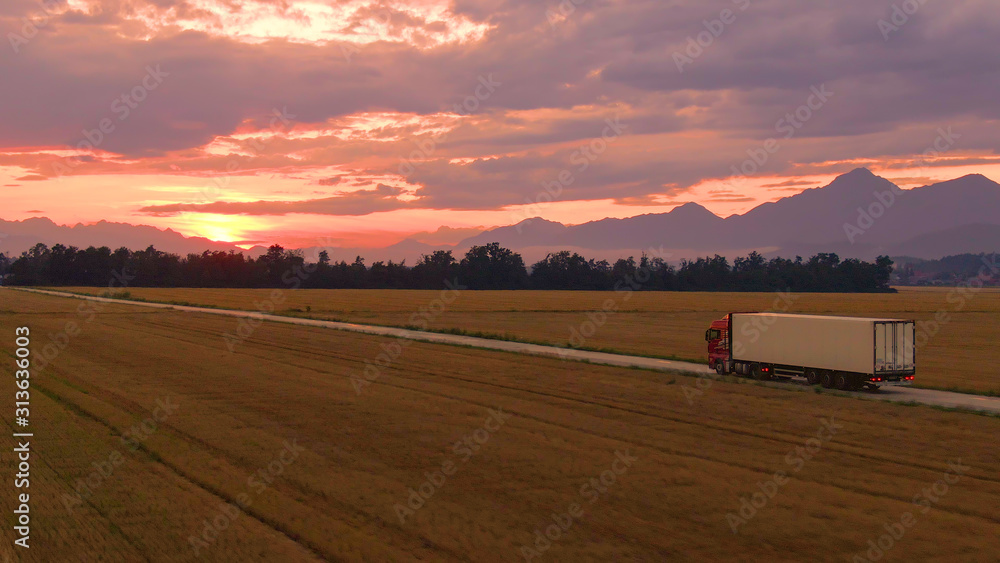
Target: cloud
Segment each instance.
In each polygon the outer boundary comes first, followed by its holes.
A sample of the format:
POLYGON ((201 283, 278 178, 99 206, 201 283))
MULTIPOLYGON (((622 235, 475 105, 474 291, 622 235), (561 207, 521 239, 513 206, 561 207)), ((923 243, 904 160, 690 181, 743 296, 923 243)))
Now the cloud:
POLYGON ((730 196, 715 196, 713 197, 707 198, 707 201, 716 202, 738 203, 747 202, 752 202, 756 200, 752 197, 730 196))
POLYGON ((37 181, 46 180, 47 177, 40 175, 34 174, 32 175, 28 175, 16 178, 15 180, 20 181, 37 181))
POLYGON ((332 177, 319 179, 317 183, 324 186, 332 186, 337 185, 343 180, 343 176, 336 176, 332 177))
POLYGON ((486 227, 482 226, 472 227, 454 227, 442 226, 432 232, 422 232, 414 233, 406 238, 429 245, 454 245, 464 240, 496 227, 486 227))
POLYGON ((919 177, 907 177, 885 178, 899 186, 909 185, 922 186, 926 186, 937 182, 940 180, 925 176, 919 177))
POLYGON ((817 183, 810 181, 793 179, 779 183, 765 184, 761 187, 770 188, 792 188, 800 186, 812 186, 817 183))
POLYGON ((634 206, 677 206, 676 202, 660 200, 658 195, 654 194, 646 194, 648 195, 623 197, 618 198, 614 201, 619 205, 634 206))
POLYGON ((402 188, 380 184, 371 190, 361 190, 345 193, 332 197, 319 199, 296 201, 215 202, 203 204, 170 204, 141 207, 138 212, 158 216, 173 216, 182 213, 208 213, 228 215, 282 215, 297 213, 349 216, 360 216, 378 212, 391 211, 408 207, 412 205, 395 197, 404 193, 402 188))
MULTIPOLYGON (((848 171, 859 158, 913 167, 942 127, 954 127, 967 161, 996 162, 1000 116, 995 38, 1000 29, 1000 5, 979 0, 926 4, 887 42, 876 25, 892 8, 865 0, 820 0, 808 3, 755 0, 681 73, 674 59, 720 10, 713 3, 664 3, 646 0, 587 0, 555 26, 545 16, 557 3, 520 0, 459 0, 391 6, 386 24, 378 23, 386 3, 342 3, 344 16, 310 12, 305 2, 247 2, 245 10, 201 10, 182 0, 93 0, 91 11, 68 11, 14 53, 0 58, 0 74, 6 79, 0 124, 0 164, 31 170, 25 182, 54 176, 55 155, 14 151, 26 147, 64 148, 100 138, 97 149, 69 174, 168 174, 217 176, 235 161, 238 174, 297 173, 321 186, 352 185, 351 175, 333 175, 330 163, 349 164, 353 173, 384 176, 398 172, 400 161, 417 151, 419 164, 407 178, 412 200, 368 189, 315 200, 231 202, 150 206, 142 212, 169 215, 191 211, 248 214, 316 213, 354 215, 405 208, 492 210, 536 201, 544 186, 569 169, 574 179, 559 192, 561 201, 608 199, 627 205, 647 205, 678 195, 705 180, 724 178, 767 138, 778 138, 781 147, 761 168, 760 175, 827 174, 848 171), (584 169, 573 161, 575 152, 600 135, 604 118, 618 114, 630 125, 626 135, 584 169), (776 130, 776 123, 806 104, 813 86, 825 85, 835 94, 788 140, 776 130), (140 91, 149 66, 167 74, 155 89, 140 91), (276 133, 270 131, 275 107, 295 116, 276 133), (488 96, 479 95, 485 75, 500 83, 488 96), (157 17, 139 22, 136 5, 150 8, 157 17), (477 107, 470 112, 454 109, 471 98, 477 107), (276 24, 256 28, 242 17, 276 24), (483 31, 458 38, 462 29, 483 31), (114 129, 100 132, 103 119, 114 129), (443 130, 446 138, 428 145, 443 130)), ((0 28, 17 30, 39 7, 30 1, 0 7, 0 28)), ((789 189, 810 183, 792 180, 767 187, 789 189)))

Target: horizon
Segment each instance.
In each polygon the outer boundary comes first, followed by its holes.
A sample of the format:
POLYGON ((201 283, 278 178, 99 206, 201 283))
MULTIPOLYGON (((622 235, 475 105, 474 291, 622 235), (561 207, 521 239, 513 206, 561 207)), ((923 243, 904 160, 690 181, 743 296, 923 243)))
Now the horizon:
MULTIPOLYGON (((564 223, 539 216, 521 218, 516 223, 488 227, 465 229, 454 229, 445 225, 439 226, 437 231, 409 233, 394 241, 383 245, 336 246, 329 244, 332 239, 321 234, 315 243, 323 243, 303 246, 286 246, 277 241, 258 244, 232 244, 243 251, 261 251, 275 244, 290 249, 305 249, 319 247, 361 251, 368 250, 375 251, 410 241, 442 249, 463 249, 462 243, 467 239, 496 229, 530 223, 535 220, 547 221, 568 227, 572 227, 614 218, 606 217, 588 220, 583 223, 564 223), (445 242, 433 240, 435 235, 448 230, 464 233, 463 239, 445 242)), ((59 223, 46 216, 35 215, 21 219, 11 220, 0 217, 0 221, 23 222, 30 220, 46 220, 58 227, 68 227, 93 226, 101 224, 123 225, 134 227, 150 227, 166 232, 175 232, 186 238, 207 238, 210 243, 231 243, 234 241, 216 240, 196 234, 191 235, 169 227, 162 227, 148 223, 130 223, 103 219, 96 221, 71 223, 59 223)), ((669 210, 621 217, 616 218, 627 219, 649 215, 666 214, 687 205, 693 204, 721 219, 727 219, 748 213, 767 202, 762 202, 744 211, 726 216, 718 215, 698 202, 692 201, 679 204, 669 210)), ((972 176, 981 176, 992 182, 998 183, 984 174, 971 172, 962 176, 945 179, 938 183, 959 180, 972 176)), ((774 201, 791 198, 809 190, 828 188, 829 184, 803 189, 793 194, 782 196, 774 201)), ((849 172, 835 176, 833 180, 845 176, 853 172, 864 171, 876 177, 892 181, 876 174, 866 167, 860 167, 849 172)), ((904 191, 922 188, 933 184, 905 188, 896 184, 904 191)), ((722 253, 733 254, 733 249, 722 253)))
POLYGON ((109 222, 145 225, 241 246, 307 247, 325 237, 344 247, 384 247, 411 237, 452 245, 476 232, 537 216, 567 225, 669 211, 691 201, 724 218, 820 185, 860 166, 907 189, 976 173, 1000 180, 995 101, 979 93, 996 90, 988 65, 948 65, 949 60, 979 61, 993 46, 980 23, 1000 17, 995 6, 953 11, 944 5, 922 5, 899 26, 891 6, 862 3, 788 7, 739 1, 662 7, 637 1, 521 5, 431 0, 418 3, 249 2, 238 8, 207 0, 196 11, 183 1, 141 2, 134 9, 108 0, 71 0, 65 4, 17 2, 0 9, 0 29, 8 30, 0 71, 21 80, 10 82, 0 135, 0 206, 7 221, 43 216, 63 225, 109 222), (935 77, 944 73, 960 88, 945 89, 935 77))

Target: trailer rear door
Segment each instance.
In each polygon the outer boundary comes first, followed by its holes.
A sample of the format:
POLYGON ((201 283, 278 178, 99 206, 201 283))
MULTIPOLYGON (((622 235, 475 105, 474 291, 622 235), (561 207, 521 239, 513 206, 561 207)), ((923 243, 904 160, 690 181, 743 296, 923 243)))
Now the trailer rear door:
POLYGON ((897 374, 911 374, 915 372, 914 333, 914 323, 909 321, 881 321, 875 323, 875 373, 884 375, 897 374))

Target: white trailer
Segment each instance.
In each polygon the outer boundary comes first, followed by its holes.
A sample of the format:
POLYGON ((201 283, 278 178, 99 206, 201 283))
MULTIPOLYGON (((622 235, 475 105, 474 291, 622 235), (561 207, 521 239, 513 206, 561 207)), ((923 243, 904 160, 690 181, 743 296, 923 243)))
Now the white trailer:
POLYGON ((867 386, 876 388, 881 385, 911 385, 915 375, 915 322, 911 320, 765 313, 731 313, 729 317, 729 361, 723 365, 725 370, 766 380, 776 375, 805 377, 810 384, 821 384, 825 387, 855 390, 867 386))

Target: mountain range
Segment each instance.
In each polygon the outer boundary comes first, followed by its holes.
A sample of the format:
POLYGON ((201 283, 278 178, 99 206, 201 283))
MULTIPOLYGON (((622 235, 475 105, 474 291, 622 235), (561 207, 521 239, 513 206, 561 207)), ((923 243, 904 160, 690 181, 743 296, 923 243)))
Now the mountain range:
POLYGON ((243 251, 238 247, 229 243, 213 241, 202 237, 187 237, 170 229, 162 230, 152 226, 102 221, 93 224, 59 225, 45 217, 37 217, 18 221, 6 221, 0 218, 0 253, 5 253, 9 256, 16 256, 40 242, 50 247, 56 244, 85 248, 91 246, 99 247, 104 246, 114 249, 124 246, 134 250, 142 250, 152 245, 161 250, 182 255, 190 253, 201 253, 206 250, 243 251))
MULTIPOLYGON (((610 218, 569 226, 540 218, 527 219, 515 225, 488 230, 452 246, 427 244, 410 238, 384 248, 328 248, 332 259, 352 261, 357 254, 372 260, 414 261, 438 249, 453 250, 459 256, 474 245, 496 242, 521 253, 529 264, 556 250, 574 250, 588 257, 614 259, 656 249, 676 260, 718 253, 732 257, 756 250, 768 256, 810 256, 819 252, 835 252, 844 258, 871 259, 880 254, 931 259, 968 252, 992 252, 1000 250, 1000 185, 978 174, 904 191, 888 180, 860 168, 836 178, 832 183, 758 206, 744 214, 721 218, 695 202, 684 204, 666 213, 640 215, 624 219, 610 218)), ((36 243, 141 248, 152 244, 161 250, 183 254, 208 250, 241 251, 236 246, 203 238, 187 238, 174 231, 104 221, 92 225, 60 226, 43 217, 17 221, 0 221, 0 251, 14 256, 36 243)), ((308 259, 320 249, 303 249, 308 259)), ((247 253, 257 255, 265 249, 257 247, 247 253)))
POLYGON ((619 256, 654 248, 667 250, 678 259, 717 253, 732 256, 756 250, 768 255, 809 256, 819 252, 836 252, 842 257, 870 259, 881 254, 933 258, 967 252, 988 252, 1000 250, 1000 185, 981 175, 972 175, 907 191, 862 167, 839 177, 825 187, 810 189, 774 202, 765 203, 744 214, 721 219, 697 203, 687 203, 667 213, 642 215, 624 219, 607 219, 569 226, 534 217, 516 225, 491 230, 462 241, 458 248, 495 241, 514 249, 538 249, 577 248, 617 252, 619 256))

